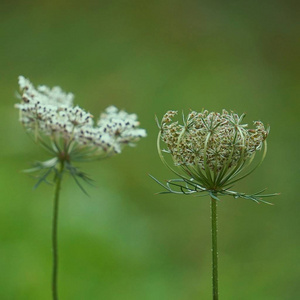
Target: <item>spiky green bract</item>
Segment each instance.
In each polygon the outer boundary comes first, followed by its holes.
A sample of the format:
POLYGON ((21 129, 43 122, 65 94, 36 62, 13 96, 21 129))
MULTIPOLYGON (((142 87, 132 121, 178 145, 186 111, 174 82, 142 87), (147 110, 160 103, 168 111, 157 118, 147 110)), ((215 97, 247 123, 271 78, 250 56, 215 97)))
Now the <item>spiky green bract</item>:
POLYGON ((255 129, 248 129, 248 124, 241 124, 245 115, 238 116, 237 114, 223 110, 222 113, 203 111, 199 113, 194 111, 190 112, 186 119, 183 114, 183 126, 173 119, 177 112, 173 111, 168 111, 164 116, 160 124, 156 118, 156 120, 160 129, 157 140, 157 147, 158 153, 164 165, 172 171, 179 178, 167 180, 165 185, 150 175, 159 184, 164 187, 165 191, 160 193, 170 193, 190 195, 191 194, 202 196, 208 195, 214 199, 218 200, 222 196, 232 196, 235 198, 242 198, 254 201, 258 203, 262 202, 269 204, 264 198, 274 196, 279 194, 262 194, 265 190, 252 194, 241 193, 230 190, 234 184, 248 176, 261 165, 266 155, 267 149, 267 144, 266 139, 270 129, 266 129, 261 121, 254 121, 255 129), (253 166, 255 154, 258 152, 262 152, 260 160, 253 166), (172 163, 168 163, 165 158, 164 153, 172 158, 172 163), (167 149, 161 149, 161 142, 165 143, 167 149))
POLYGON ((84 162, 94 160, 98 160, 106 158, 113 155, 113 151, 109 153, 103 153, 103 155, 93 155, 93 151, 80 151, 80 148, 74 148, 65 140, 64 146, 60 140, 53 140, 50 144, 46 144, 42 139, 37 141, 39 141, 43 143, 44 148, 52 150, 51 154, 55 157, 45 161, 38 161, 34 163, 32 168, 22 171, 28 173, 36 173, 37 182, 34 186, 34 189, 38 187, 41 183, 45 183, 52 184, 56 182, 59 173, 61 177, 67 174, 71 175, 75 182, 82 191, 87 195, 88 195, 83 185, 85 183, 93 186, 93 181, 87 174, 83 172, 72 163, 75 162, 84 162), (62 162, 63 164, 63 170, 60 170, 62 162))

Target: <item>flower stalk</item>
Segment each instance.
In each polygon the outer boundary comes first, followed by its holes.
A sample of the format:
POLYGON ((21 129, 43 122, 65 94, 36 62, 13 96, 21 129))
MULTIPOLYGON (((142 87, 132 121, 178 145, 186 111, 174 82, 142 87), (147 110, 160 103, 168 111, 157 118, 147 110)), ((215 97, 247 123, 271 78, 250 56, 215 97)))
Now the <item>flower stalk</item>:
POLYGON ((213 300, 218 300, 218 257, 217 236, 217 200, 213 198, 211 198, 211 225, 212 245, 212 280, 213 296, 213 300))
POLYGON ((64 169, 64 160, 60 160, 59 167, 56 178, 55 191, 53 205, 53 209, 52 230, 52 250, 53 260, 52 281, 52 292, 53 300, 58 300, 57 277, 58 279, 58 233, 57 231, 58 227, 58 223, 59 201, 59 197, 64 169))

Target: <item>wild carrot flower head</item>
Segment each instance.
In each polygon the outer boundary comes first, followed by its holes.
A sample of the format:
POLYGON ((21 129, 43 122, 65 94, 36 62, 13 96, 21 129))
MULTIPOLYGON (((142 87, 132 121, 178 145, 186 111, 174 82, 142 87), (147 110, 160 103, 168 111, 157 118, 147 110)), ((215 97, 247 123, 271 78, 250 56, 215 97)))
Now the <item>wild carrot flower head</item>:
POLYGON ((21 92, 21 103, 15 104, 20 113, 19 120, 28 132, 32 133, 37 141, 55 157, 49 161, 43 163, 39 163, 39 169, 44 168, 49 170, 49 166, 55 169, 56 165, 59 160, 65 160, 72 175, 76 175, 77 169, 71 165, 71 161, 85 161, 109 157, 115 154, 121 153, 123 149, 126 145, 133 146, 141 138, 146 136, 146 130, 140 129, 136 114, 130 114, 113 106, 106 108, 105 112, 101 113, 95 124, 93 115, 78 106, 73 104, 74 96, 72 93, 66 93, 59 87, 50 88, 45 86, 38 86, 36 89, 31 82, 22 76, 19 76, 19 84, 21 92))
POLYGON ((159 155, 165 165, 180 177, 179 179, 169 180, 166 186, 167 192, 190 194, 198 192, 205 192, 217 198, 217 195, 231 195, 235 197, 241 197, 257 201, 262 201, 261 197, 266 196, 259 193, 254 195, 248 195, 228 190, 231 185, 252 173, 257 166, 260 165, 266 154, 266 141, 269 131, 261 121, 254 121, 254 129, 249 129, 247 124, 242 124, 245 114, 240 116, 235 113, 224 110, 220 113, 205 110, 201 112, 191 111, 186 118, 183 116, 183 124, 173 118, 177 115, 177 111, 168 111, 163 117, 159 125, 160 129, 157 142, 159 155), (256 167, 245 173, 245 171, 252 163, 256 153, 262 150, 264 146, 264 151, 261 160, 256 167), (163 154, 166 153, 172 157, 173 164, 168 163, 163 154), (165 149, 162 150, 160 144, 162 141, 165 145, 165 149))

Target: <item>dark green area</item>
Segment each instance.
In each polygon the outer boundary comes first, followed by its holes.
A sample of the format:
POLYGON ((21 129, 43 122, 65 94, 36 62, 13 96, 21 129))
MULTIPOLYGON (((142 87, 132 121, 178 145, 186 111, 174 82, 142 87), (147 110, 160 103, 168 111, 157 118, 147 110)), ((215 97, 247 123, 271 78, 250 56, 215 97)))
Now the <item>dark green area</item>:
POLYGON ((168 109, 182 111, 205 109, 219 111, 224 108, 247 113, 246 122, 259 119, 272 126, 268 142, 269 151, 263 165, 247 179, 236 185, 235 190, 250 193, 268 187, 268 192, 282 192, 281 196, 272 199, 274 207, 239 199, 223 198, 219 206, 219 283, 220 299, 266 300, 299 299, 300 256, 298 183, 299 175, 299 32, 299 7, 296 1, 134 1, 14 1, 1 4, 0 21, 1 153, 0 250, 0 299, 51 299, 51 223, 53 187, 44 185, 33 191, 34 180, 19 171, 29 167, 34 160, 47 158, 46 154, 26 135, 18 121, 18 114, 14 107, 18 74, 30 78, 35 84, 58 85, 76 95, 75 103, 90 111, 96 118, 103 109, 112 104, 138 114, 142 127, 148 130, 148 138, 140 141, 137 147, 125 149, 123 153, 106 161, 81 165, 82 169, 91 175, 97 184, 97 188, 88 187, 91 197, 87 198, 69 177, 63 180, 59 220, 59 291, 61 299, 162 300, 211 299, 211 249, 209 199, 171 195, 153 195, 162 189, 149 177, 148 172, 161 180, 174 177, 160 162, 156 149, 157 128, 154 119, 155 113, 160 119, 168 109))

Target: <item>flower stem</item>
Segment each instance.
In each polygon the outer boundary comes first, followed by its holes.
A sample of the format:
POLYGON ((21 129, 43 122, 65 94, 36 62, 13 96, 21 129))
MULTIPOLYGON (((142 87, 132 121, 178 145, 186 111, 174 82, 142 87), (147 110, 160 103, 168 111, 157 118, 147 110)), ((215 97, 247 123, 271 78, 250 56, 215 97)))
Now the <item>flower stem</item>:
POLYGON ((213 296, 213 300, 218 300, 218 261, 217 240, 217 201, 218 200, 211 198, 211 223, 212 243, 212 280, 213 296))
POLYGON ((55 194, 54 198, 53 209, 52 230, 52 245, 53 261, 52 282, 52 296, 53 300, 58 300, 57 284, 58 262, 58 253, 57 232, 58 215, 59 201, 59 195, 61 184, 64 167, 64 163, 63 159, 60 163, 59 169, 56 178, 55 194))

